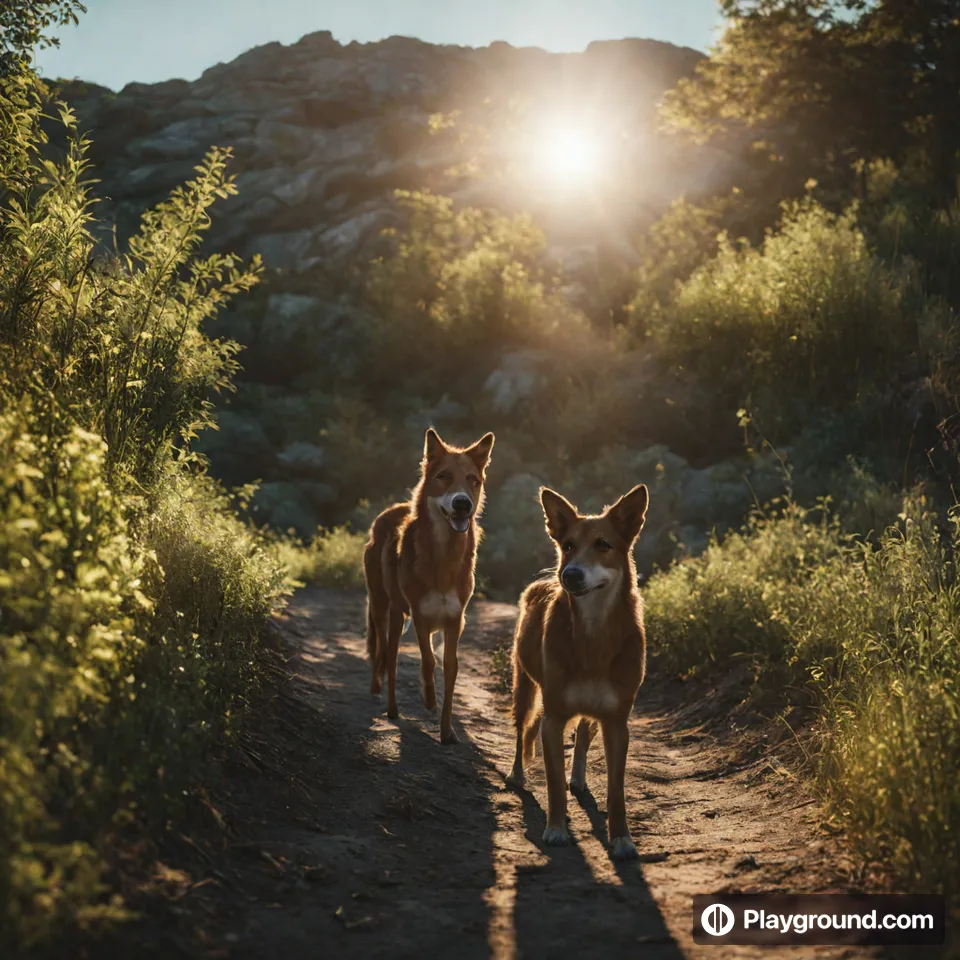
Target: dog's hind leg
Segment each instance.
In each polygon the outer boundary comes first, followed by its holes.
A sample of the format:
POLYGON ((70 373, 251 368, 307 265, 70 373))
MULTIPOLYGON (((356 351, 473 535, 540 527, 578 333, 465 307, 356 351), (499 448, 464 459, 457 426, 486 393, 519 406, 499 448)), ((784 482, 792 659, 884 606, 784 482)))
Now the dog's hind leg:
POLYGON ((367 601, 367 647, 371 670, 371 682, 370 689, 373 696, 378 696, 382 690, 383 680, 386 670, 388 624, 388 602, 379 601, 369 594, 367 601))
POLYGON ((431 641, 431 631, 417 622, 414 617, 414 625, 417 635, 421 656, 421 695, 423 703, 426 709, 431 712, 435 712, 437 704, 435 682, 435 672, 436 660, 431 641))
POLYGON ((463 627, 462 613, 459 619, 448 624, 444 631, 443 660, 444 690, 444 699, 441 712, 440 727, 441 744, 459 744, 459 739, 452 727, 452 713, 455 684, 458 672, 458 646, 463 627))
POLYGON ((537 708, 537 691, 535 683, 522 667, 516 658, 514 658, 513 699, 513 716, 516 733, 516 746, 515 757, 512 771, 507 778, 508 785, 521 789, 525 786, 524 766, 533 759, 535 741, 539 726, 539 717, 535 715, 537 708))
POLYGON ((391 604, 389 610, 386 652, 386 663, 388 686, 388 707, 387 714, 389 718, 394 719, 399 716, 396 700, 396 682, 399 642, 403 626, 404 618, 403 611, 394 604, 391 604))
POLYGON ((598 730, 598 721, 584 717, 580 719, 576 730, 574 751, 569 783, 571 791, 575 793, 582 793, 587 791, 586 776, 586 764, 588 750, 598 730))

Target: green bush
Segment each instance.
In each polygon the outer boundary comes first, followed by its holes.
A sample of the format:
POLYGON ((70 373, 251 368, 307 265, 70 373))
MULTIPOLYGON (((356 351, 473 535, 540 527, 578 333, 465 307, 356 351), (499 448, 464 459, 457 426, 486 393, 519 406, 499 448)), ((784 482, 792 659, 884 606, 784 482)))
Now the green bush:
POLYGON ((70 829, 77 822, 98 817, 100 765, 90 731, 103 732, 114 702, 136 696, 132 671, 145 646, 142 632, 151 605, 141 588, 146 556, 130 538, 121 503, 104 480, 105 446, 99 437, 75 427, 56 441, 30 433, 32 411, 27 404, 0 415, 0 786, 0 897, 6 908, 0 920, 0 943, 11 949, 18 934, 28 943, 46 933, 51 924, 69 918, 88 919, 106 909, 90 902, 101 892, 100 863, 89 832, 70 829))
POLYGON ((494 357, 505 345, 524 346, 538 343, 545 335, 578 329, 583 319, 565 304, 545 266, 545 236, 527 215, 508 217, 471 207, 455 209, 452 199, 425 192, 398 191, 397 195, 408 216, 408 224, 398 236, 394 253, 372 263, 366 279, 366 297, 378 320, 373 333, 377 343, 375 362, 378 382, 401 383, 406 391, 434 382, 439 375, 450 379, 440 389, 467 379, 470 385, 485 365, 477 363, 478 356, 494 357), (410 383, 412 373, 422 378, 410 383))
POLYGON ((754 664, 755 694, 782 704, 797 696, 816 707, 817 720, 806 741, 816 781, 831 811, 867 860, 891 866, 905 882, 952 891, 960 877, 960 758, 956 723, 960 710, 960 586, 956 576, 960 547, 960 517, 955 516, 952 536, 944 537, 922 496, 906 499, 898 522, 872 547, 841 535, 838 523, 822 509, 814 516, 788 504, 779 515, 755 518, 743 531, 711 545, 702 557, 682 563, 654 578, 645 590, 648 628, 662 662, 671 672, 700 673, 746 656, 754 664))
POLYGON ((50 159, 41 128, 45 89, 27 73, 0 78, 0 478, 0 924, 0 953, 39 945, 69 928, 127 915, 104 873, 109 852, 131 828, 155 827, 177 815, 210 745, 231 731, 262 677, 261 629, 284 590, 284 572, 264 540, 238 521, 226 496, 205 476, 188 443, 209 422, 212 395, 231 381, 236 344, 208 339, 201 326, 231 295, 250 288, 258 273, 225 256, 196 256, 213 201, 234 191, 223 169, 228 155, 215 149, 197 169, 198 177, 143 217, 142 229, 125 254, 105 257, 95 243, 85 150, 65 107, 59 108, 69 136, 66 156, 50 159))
POLYGON ((678 289, 669 307, 652 315, 647 328, 670 360, 682 366, 714 389, 731 410, 745 406, 758 416, 769 432, 796 430, 816 414, 835 409, 885 390, 918 349, 918 310, 907 301, 907 278, 884 264, 870 250, 852 208, 840 215, 832 214, 809 198, 787 205, 779 229, 769 232, 761 248, 739 247, 724 239, 717 256, 694 272, 678 289))

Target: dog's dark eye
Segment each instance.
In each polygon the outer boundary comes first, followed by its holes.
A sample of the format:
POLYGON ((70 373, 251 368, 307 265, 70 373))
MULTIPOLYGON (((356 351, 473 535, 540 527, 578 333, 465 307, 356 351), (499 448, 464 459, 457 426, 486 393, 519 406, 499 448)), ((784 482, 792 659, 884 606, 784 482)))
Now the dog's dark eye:
POLYGON ((562 551, 567 552, 572 551, 575 545, 572 541, 566 541, 562 546, 562 551))
POLYGON ((474 486, 480 486, 480 479, 474 475, 470 475, 468 478, 469 482, 474 486))
POLYGON ((436 479, 443 481, 448 481, 452 479, 452 474, 448 471, 442 471, 436 474, 436 479))
POLYGON ((602 551, 607 551, 612 549, 612 545, 608 542, 602 539, 596 541, 596 548, 602 551))

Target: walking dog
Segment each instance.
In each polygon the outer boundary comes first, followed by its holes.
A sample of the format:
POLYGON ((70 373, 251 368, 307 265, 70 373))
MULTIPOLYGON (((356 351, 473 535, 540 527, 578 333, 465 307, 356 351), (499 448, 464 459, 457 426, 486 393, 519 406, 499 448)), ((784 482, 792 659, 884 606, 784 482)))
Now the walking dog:
POLYGON ((649 499, 647 487, 641 483, 598 516, 583 516, 561 495, 543 487, 539 493, 548 533, 557 545, 557 575, 535 581, 522 593, 513 649, 513 714, 516 731, 516 757, 507 783, 523 789, 525 764, 532 760, 539 728, 548 789, 548 818, 542 841, 554 845, 568 842, 564 764, 564 734, 569 721, 579 716, 569 785, 573 792, 586 791, 586 754, 599 725, 602 731, 607 766, 608 826, 611 854, 620 860, 638 856, 625 819, 624 779, 629 736, 628 719, 645 672, 645 632, 632 548, 645 520, 649 499))
POLYGON ((458 667, 458 645, 464 623, 464 611, 475 589, 474 571, 477 547, 481 532, 476 521, 483 507, 485 471, 494 442, 494 434, 488 433, 468 448, 447 446, 432 427, 426 431, 420 480, 409 502, 396 504, 383 511, 374 521, 364 553, 364 569, 367 588, 367 643, 372 672, 371 693, 380 694, 385 674, 388 682, 388 717, 398 717, 395 689, 399 642, 407 615, 412 619, 421 652, 421 694, 426 709, 435 711, 437 701, 434 681, 435 657, 431 640, 434 632, 443 631, 444 697, 440 722, 441 742, 449 745, 459 741, 452 727, 453 694, 458 667))

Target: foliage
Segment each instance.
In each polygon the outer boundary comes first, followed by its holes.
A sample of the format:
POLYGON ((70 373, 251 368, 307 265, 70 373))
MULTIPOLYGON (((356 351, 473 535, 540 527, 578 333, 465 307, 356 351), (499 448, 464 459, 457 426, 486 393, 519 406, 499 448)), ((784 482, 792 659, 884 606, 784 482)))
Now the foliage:
POLYGON ((200 327, 229 297, 255 283, 257 268, 244 269, 231 257, 196 255, 212 201, 234 191, 223 171, 227 153, 214 150, 197 169, 197 178, 143 217, 142 228, 126 254, 104 257, 95 246, 85 141, 76 135, 69 110, 58 107, 71 142, 60 161, 44 154, 42 87, 27 73, 3 79, 0 94, 0 458, 0 786, 0 948, 5 953, 41 943, 74 924, 86 925, 126 915, 104 875, 104 855, 126 829, 162 823, 175 815, 207 749, 231 728, 261 679, 260 631, 283 590, 284 573, 263 542, 237 520, 225 495, 204 474, 187 446, 196 431, 209 423, 212 393, 229 385, 237 345, 208 339, 200 327))
POLYGON ((415 366, 422 376, 431 378, 452 367, 470 368, 467 361, 494 344, 524 346, 577 321, 556 291, 543 267, 544 236, 528 216, 505 217, 472 207, 456 209, 451 199, 424 192, 414 193, 399 191, 397 195, 409 218, 392 255, 373 262, 368 278, 368 299, 381 323, 377 333, 381 347, 376 372, 380 381, 395 379, 405 366, 415 366))
POLYGON ((816 523, 809 512, 789 502, 775 515, 752 514, 743 530, 729 535, 721 544, 715 536, 699 558, 673 567, 670 572, 653 578, 645 589, 649 629, 661 649, 659 655, 666 668, 677 673, 703 672, 744 653, 768 666, 789 661, 787 625, 801 612, 809 580, 831 576, 843 555, 843 542, 835 521, 822 513, 816 523))
MULTIPOLYGON (((39 106, 24 79, 14 81, 4 126, 21 136, 1 172, 6 200, 0 280, 0 362, 8 372, 9 381, 37 398, 53 395, 58 404, 107 441, 107 468, 120 469, 135 482, 147 483, 176 446, 210 423, 211 393, 229 386, 237 344, 208 339, 200 328, 229 298, 255 284, 260 263, 244 270, 233 255, 196 256, 202 231, 209 224, 208 208, 215 199, 236 193, 224 170, 230 151, 213 150, 197 169, 197 179, 173 192, 169 199, 144 213, 139 233, 130 240, 129 252, 112 258, 99 255, 89 230, 92 217, 85 138, 72 135, 67 155, 60 165, 42 156, 39 106)), ((75 133, 71 112, 61 107, 61 117, 69 133, 75 133)))
POLYGON ((35 47, 59 46, 59 40, 45 32, 51 27, 78 24, 78 14, 86 12, 86 7, 78 0, 5 0, 0 7, 0 74, 15 72, 17 62, 30 58, 35 47))
POLYGON ((910 4, 892 0, 870 3, 859 0, 749 0, 728 0, 723 7, 731 22, 710 58, 699 64, 695 77, 681 82, 664 102, 664 114, 669 124, 704 139, 745 137, 757 157, 770 158, 775 176, 791 184, 785 191, 795 191, 808 176, 850 183, 850 165, 857 160, 891 159, 920 168, 935 189, 949 196, 955 192, 960 141, 954 120, 960 105, 957 65, 960 61, 960 4, 955 0, 924 0, 910 4))
POLYGON ((691 274, 706 261, 716 256, 723 236, 723 217, 740 195, 736 189, 729 197, 694 203, 683 197, 675 201, 650 227, 641 239, 640 266, 637 272, 637 291, 629 310, 633 315, 635 332, 641 335, 646 331, 649 317, 672 299, 677 284, 687 280, 691 274))
POLYGON ((786 205, 779 230, 769 232, 761 248, 737 246, 725 238, 716 257, 699 268, 676 292, 672 304, 648 323, 652 336, 669 357, 715 388, 731 410, 743 405, 760 415, 770 432, 783 426, 796 431, 811 415, 857 401, 894 380, 896 372, 918 351, 919 319, 906 302, 907 287, 904 277, 880 262, 870 250, 852 208, 840 216, 830 213, 810 198, 786 205))
POLYGON ((649 631, 658 644, 661 663, 677 673, 705 672, 743 656, 753 662, 757 694, 768 693, 776 702, 799 697, 816 706, 818 717, 807 748, 819 789, 867 861, 891 865, 906 882, 955 890, 960 836, 960 796, 956 789, 960 767, 955 731, 960 699, 956 685, 960 628, 960 588, 955 574, 960 541, 956 521, 951 537, 943 538, 922 494, 906 499, 899 519, 874 549, 841 534, 835 517, 822 508, 813 515, 788 503, 780 512, 754 517, 744 530, 710 546, 703 555, 654 578, 645 590, 649 631))

